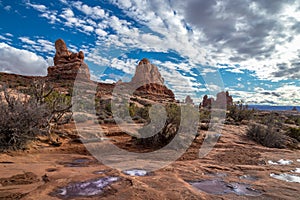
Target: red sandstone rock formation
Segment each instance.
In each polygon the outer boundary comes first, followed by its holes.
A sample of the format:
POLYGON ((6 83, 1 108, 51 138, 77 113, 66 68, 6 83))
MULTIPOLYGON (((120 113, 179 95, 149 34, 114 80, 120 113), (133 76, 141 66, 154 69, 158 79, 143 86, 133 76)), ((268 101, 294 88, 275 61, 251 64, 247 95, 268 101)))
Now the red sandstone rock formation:
POLYGON ((187 97, 186 95, 185 102, 187 104, 194 104, 193 101, 193 99, 188 95, 187 97))
POLYGON ((164 85, 164 80, 159 72, 157 67, 155 65, 151 64, 149 60, 145 58, 143 58, 139 63, 136 69, 135 74, 132 79, 131 82, 133 84, 140 86, 152 83, 163 85, 164 85))
POLYGON ((212 98, 208 98, 208 97, 206 94, 203 98, 201 105, 203 108, 207 108, 210 109, 212 105, 212 104, 214 101, 214 99, 212 98))
POLYGON ((221 108, 225 108, 229 106, 233 105, 233 101, 232 96, 230 96, 228 91, 224 92, 223 90, 222 92, 218 93, 216 97, 217 97, 215 101, 214 98, 208 98, 208 97, 206 94, 203 98, 201 105, 204 108, 209 108, 214 107, 221 108))
POLYGON ((160 102, 167 102, 165 101, 171 102, 175 101, 175 96, 173 92, 164 85, 164 80, 160 73, 155 65, 151 64, 149 60, 145 58, 139 62, 134 75, 132 79, 129 83, 135 90, 134 95, 160 102))
POLYGON ((58 39, 55 43, 56 55, 55 53, 54 62, 54 66, 48 67, 48 72, 47 77, 51 79, 75 80, 77 78, 83 80, 90 80, 90 74, 89 69, 86 63, 84 63, 84 53, 81 51, 77 53, 69 52, 65 43, 62 39, 58 39))

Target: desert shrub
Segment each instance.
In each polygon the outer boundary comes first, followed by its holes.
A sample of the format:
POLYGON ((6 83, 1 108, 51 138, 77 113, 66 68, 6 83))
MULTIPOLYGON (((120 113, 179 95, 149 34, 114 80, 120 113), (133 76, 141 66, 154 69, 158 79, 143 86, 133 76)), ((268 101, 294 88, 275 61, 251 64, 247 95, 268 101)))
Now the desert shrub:
POLYGON ((90 119, 87 115, 83 114, 75 114, 73 117, 77 124, 78 123, 82 123, 88 121, 90 119))
POLYGON ((293 138, 299 141, 300 143, 300 128, 292 128, 294 127, 290 128, 287 132, 287 134, 288 136, 293 138))
POLYGON ((247 131, 247 136, 251 139, 264 146, 272 148, 286 148, 286 143, 285 141, 286 139, 282 133, 280 133, 279 129, 272 127, 260 124, 251 124, 247 131))
POLYGON ((290 124, 296 124, 294 125, 300 126, 300 117, 298 116, 288 116, 288 119, 285 120, 285 123, 290 124))
POLYGON ((231 118, 232 119, 236 122, 241 122, 243 120, 250 120, 253 116, 254 111, 253 110, 249 110, 247 105, 244 105, 243 102, 238 102, 234 104, 233 105, 228 107, 228 109, 227 118, 231 118))
POLYGON ((70 120, 72 116, 72 114, 67 115, 67 112, 72 113, 70 112, 71 104, 71 97, 64 94, 62 94, 56 91, 52 91, 49 95, 43 97, 42 99, 44 99, 39 103, 42 104, 46 104, 47 108, 51 114, 51 119, 48 120, 55 122, 56 123, 63 121, 64 123, 68 123, 70 120))
MULTIPOLYGON (((199 112, 195 110, 192 106, 186 105, 185 109, 181 109, 179 105, 172 103, 165 105, 166 114, 167 114, 165 123, 161 130, 158 131, 158 133, 150 137, 144 138, 134 138, 137 144, 150 147, 159 147, 167 145, 176 135, 180 127, 182 131, 189 132, 192 127, 198 123, 199 119, 199 112), (195 121, 191 121, 192 118, 195 121)), ((159 113, 162 111, 158 110, 157 110, 155 115, 159 116, 161 114, 165 114, 163 113, 159 113)), ((154 126, 160 124, 158 123, 152 123, 154 126)), ((140 129, 139 132, 145 131, 147 130, 140 129)), ((157 130, 156 127, 149 131, 157 130)), ((193 134, 197 134, 194 131, 193 134)))
POLYGON ((141 118, 146 120, 149 121, 149 110, 151 106, 143 106, 145 107, 136 108, 135 115, 141 117, 141 118))
POLYGON ((203 122, 209 122, 211 117, 211 111, 206 109, 201 110, 199 111, 200 117, 200 121, 203 122))
POLYGON ((135 103, 130 103, 128 107, 130 116, 133 117, 135 116, 138 108, 135 103))
POLYGON ((40 132, 40 128, 42 128, 47 122, 45 117, 48 113, 46 107, 43 105, 38 105, 30 99, 24 102, 23 102, 16 97, 11 96, 6 90, 4 93, 5 97, 1 99, 2 102, 0 106, 0 142, 1 150, 7 149, 11 149, 15 150, 18 149, 22 149, 26 146, 28 142, 34 139, 40 132))
POLYGON ((278 113, 274 112, 270 112, 270 113, 264 116, 260 121, 260 123, 264 124, 265 125, 274 127, 278 128, 282 128, 284 123, 284 121, 285 119, 281 117, 278 113))
POLYGON ((113 112, 112 111, 112 106, 110 102, 105 105, 105 110, 109 113, 113 112))
POLYGON ((23 96, 21 99, 20 95, 13 94, 5 87, 2 88, 1 102, 0 109, 0 146, 1 150, 10 149, 16 150, 25 148, 28 143, 33 140, 39 135, 50 135, 51 129, 59 122, 63 119, 65 120, 65 116, 70 113, 69 110, 71 106, 63 96, 53 93, 53 90, 47 88, 44 82, 40 81, 33 81, 30 87, 30 96, 23 96))
MULTIPOLYGON (((151 147, 155 147, 167 145, 169 141, 173 139, 176 134, 177 133, 180 121, 180 107, 176 104, 167 104, 165 107, 167 114, 167 118, 164 127, 156 134, 150 137, 145 138, 139 137, 141 138, 136 138, 134 137, 135 142, 140 145, 151 147)), ((139 132, 143 136, 143 132, 156 130, 156 128, 157 127, 153 127, 153 129, 148 130, 140 129, 139 132)), ((149 108, 142 111, 147 111, 148 115, 148 119, 150 119, 149 116, 149 108)), ((154 126, 157 124, 153 123, 154 126)), ((161 113, 157 113, 158 115, 161 113)), ((151 122, 150 120, 149 123, 151 122)))

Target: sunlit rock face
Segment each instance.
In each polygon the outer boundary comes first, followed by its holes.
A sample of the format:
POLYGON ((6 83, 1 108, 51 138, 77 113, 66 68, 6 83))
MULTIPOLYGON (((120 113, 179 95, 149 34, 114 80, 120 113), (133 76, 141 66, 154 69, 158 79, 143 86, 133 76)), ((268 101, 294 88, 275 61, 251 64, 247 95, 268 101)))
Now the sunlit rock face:
POLYGON ((164 85, 164 80, 161 75, 158 69, 155 65, 151 64, 149 60, 145 58, 143 58, 139 63, 136 69, 135 73, 131 81, 132 84, 137 84, 135 85, 142 86, 148 84, 153 83, 161 85, 164 85))
POLYGON ((52 66, 48 67, 48 72, 47 77, 51 79, 76 80, 74 79, 78 78, 76 79, 90 80, 90 73, 89 69, 87 65, 84 61, 84 53, 81 51, 77 53, 70 52, 67 48, 66 44, 62 39, 58 39, 55 43, 56 54, 55 55, 53 59, 54 61, 54 66, 52 66))
POLYGON ((175 96, 172 90, 168 89, 164 83, 164 79, 161 75, 156 65, 151 64, 149 60, 145 58, 143 58, 139 63, 136 68, 135 74, 134 75, 132 79, 128 84, 135 90, 134 94, 138 96, 158 102, 174 102, 175 100, 175 96))

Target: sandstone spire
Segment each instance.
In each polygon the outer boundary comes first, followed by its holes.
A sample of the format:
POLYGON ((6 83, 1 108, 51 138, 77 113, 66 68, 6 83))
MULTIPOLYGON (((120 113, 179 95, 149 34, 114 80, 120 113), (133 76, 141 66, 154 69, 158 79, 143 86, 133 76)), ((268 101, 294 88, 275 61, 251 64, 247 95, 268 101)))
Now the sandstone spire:
POLYGON ((69 52, 65 43, 62 39, 58 39, 55 43, 55 47, 56 51, 54 58, 53 58, 55 67, 54 65, 48 68, 48 73, 47 77, 51 79, 68 79, 75 80, 76 78, 85 80, 89 80, 90 78, 90 74, 89 69, 86 63, 84 63, 84 53, 81 51, 77 53, 69 52))
POLYGON ((148 84, 153 83, 161 85, 164 85, 164 80, 161 75, 158 69, 155 65, 151 64, 149 60, 145 58, 143 58, 139 63, 137 67, 134 75, 130 83, 137 84, 140 86, 142 86, 148 84))

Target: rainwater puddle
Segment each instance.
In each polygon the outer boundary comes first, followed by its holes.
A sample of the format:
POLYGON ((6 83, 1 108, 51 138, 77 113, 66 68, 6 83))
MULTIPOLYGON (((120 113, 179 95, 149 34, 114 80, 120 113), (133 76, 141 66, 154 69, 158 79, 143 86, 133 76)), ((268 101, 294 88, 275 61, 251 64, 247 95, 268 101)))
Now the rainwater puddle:
POLYGON ((100 170, 99 171, 95 171, 92 173, 97 175, 98 174, 103 174, 108 171, 103 170, 100 170))
POLYGON ((103 194, 104 188, 114 182, 118 181, 120 179, 117 177, 106 177, 104 178, 96 179, 83 182, 71 183, 67 186, 59 189, 55 191, 53 195, 56 196, 63 198, 88 197, 103 194))
POLYGON ((146 170, 138 169, 132 169, 128 170, 124 170, 123 173, 127 175, 134 176, 144 176, 148 175, 148 172, 146 170))
POLYGON ((291 170, 291 172, 296 173, 300 173, 300 168, 296 168, 295 170, 291 170))
POLYGON ((273 161, 269 160, 268 163, 268 164, 273 165, 289 165, 293 163, 293 161, 289 160, 280 159, 280 160, 276 162, 277 161, 273 161))
POLYGON ((64 163, 65 168, 66 167, 84 167, 88 165, 91 161, 90 159, 86 158, 76 158, 78 159, 74 159, 72 162, 64 163))
POLYGON ((258 180, 258 177, 253 176, 249 175, 243 175, 239 177, 239 178, 243 180, 254 181, 258 180))
POLYGON ((241 183, 227 183, 221 180, 203 180, 205 181, 191 182, 190 183, 191 185, 196 188, 207 193, 218 195, 233 193, 237 195, 250 196, 260 196, 262 192, 252 189, 249 185, 241 183))
POLYGON ((289 182, 300 183, 300 177, 298 176, 284 173, 282 174, 276 174, 272 173, 269 175, 273 178, 284 181, 289 182))

